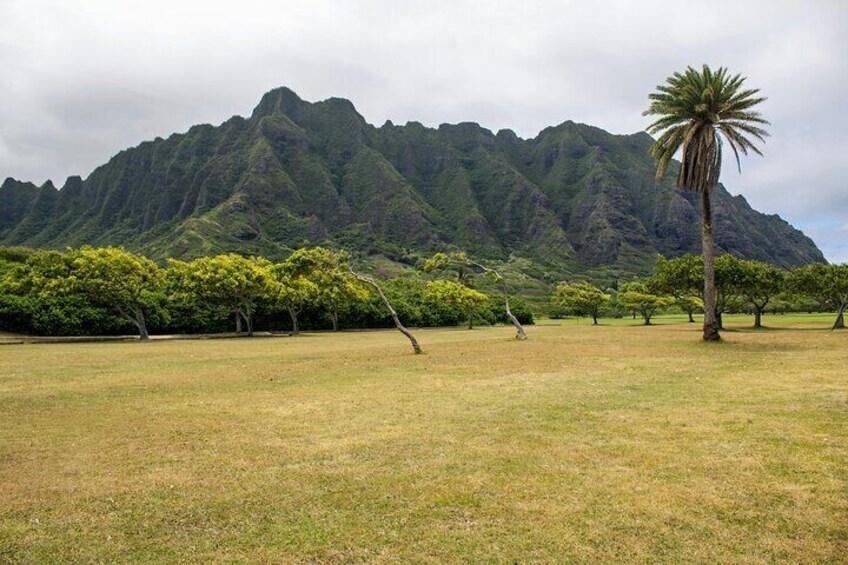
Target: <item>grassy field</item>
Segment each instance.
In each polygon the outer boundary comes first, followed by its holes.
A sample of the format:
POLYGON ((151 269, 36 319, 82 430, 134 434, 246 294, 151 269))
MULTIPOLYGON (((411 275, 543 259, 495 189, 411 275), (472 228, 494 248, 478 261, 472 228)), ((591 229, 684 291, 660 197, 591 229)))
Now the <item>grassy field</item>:
MULTIPOLYGON (((727 331, 725 344, 700 344, 697 327, 666 317, 653 327, 637 327, 630 319, 592 328, 586 320, 550 322, 529 329, 531 341, 518 343, 510 328, 425 330, 417 333, 427 354, 413 357, 404 338, 392 331, 311 334, 297 338, 3 346, 0 358, 0 562, 23 563, 302 563, 535 563, 578 562, 727 563, 848 562, 848 333, 826 331, 830 316, 768 316, 764 322, 779 329, 727 331)), ((731 329, 752 323, 751 317, 729 318, 731 329)))

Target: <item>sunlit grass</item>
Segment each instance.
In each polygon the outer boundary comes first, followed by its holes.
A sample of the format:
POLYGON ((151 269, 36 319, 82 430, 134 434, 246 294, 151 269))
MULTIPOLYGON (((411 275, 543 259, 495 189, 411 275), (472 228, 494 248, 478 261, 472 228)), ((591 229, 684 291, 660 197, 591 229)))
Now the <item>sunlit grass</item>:
POLYGON ((372 562, 714 562, 721 563, 842 562, 848 548, 848 332, 825 332, 829 316, 766 316, 765 323, 779 330, 749 331, 750 317, 729 317, 725 344, 701 344, 697 325, 665 317, 653 327, 636 327, 640 320, 605 320, 595 329, 588 320, 546 321, 530 329, 530 342, 516 342, 511 328, 425 330, 417 333, 427 354, 413 357, 404 338, 394 331, 308 334, 298 338, 3 346, 0 357, 0 561, 36 563, 127 562, 372 562))

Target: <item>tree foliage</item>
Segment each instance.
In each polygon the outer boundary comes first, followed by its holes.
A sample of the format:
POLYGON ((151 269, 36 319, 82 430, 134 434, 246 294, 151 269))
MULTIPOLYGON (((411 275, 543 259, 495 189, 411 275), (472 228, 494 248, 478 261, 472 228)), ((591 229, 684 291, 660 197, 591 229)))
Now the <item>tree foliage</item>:
POLYGON ((445 280, 428 281, 425 292, 425 299, 431 302, 435 302, 460 309, 466 314, 468 329, 473 329, 474 313, 489 301, 488 297, 484 294, 455 281, 445 280))
POLYGON ((844 316, 845 311, 848 306, 848 264, 833 265, 821 264, 812 264, 794 269, 790 275, 788 283, 790 288, 800 294, 813 298, 824 308, 836 310, 837 315, 832 329, 845 328, 844 316))
POLYGON ((271 263, 266 259, 259 257, 246 257, 236 254, 224 254, 212 257, 204 257, 188 262, 169 260, 169 274, 178 292, 227 308, 235 316, 237 331, 241 326, 241 318, 247 323, 248 335, 253 334, 253 308, 257 299, 272 296, 277 289, 271 273, 271 263))
POLYGON ((643 318, 645 325, 651 325, 651 320, 654 314, 659 310, 670 306, 675 302, 672 297, 656 294, 650 291, 646 284, 639 282, 630 282, 621 286, 616 296, 616 300, 623 308, 639 313, 643 318))
POLYGON ((586 282, 561 284, 556 287, 552 297, 554 302, 567 313, 579 316, 592 316, 594 326, 598 324, 598 319, 603 308, 610 304, 612 297, 590 283, 586 282))

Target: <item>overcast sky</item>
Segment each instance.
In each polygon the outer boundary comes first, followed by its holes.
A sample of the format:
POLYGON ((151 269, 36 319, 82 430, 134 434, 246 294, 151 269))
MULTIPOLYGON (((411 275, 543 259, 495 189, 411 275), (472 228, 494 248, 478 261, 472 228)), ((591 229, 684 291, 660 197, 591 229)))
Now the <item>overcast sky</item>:
POLYGON ((568 119, 593 124, 618 134, 644 130, 647 94, 671 72, 704 62, 742 73, 769 98, 761 110, 773 124, 763 157, 746 159, 741 176, 727 166, 722 180, 732 193, 745 195, 756 209, 780 215, 812 236, 832 262, 848 260, 848 0, 784 1, 507 1, 249 1, 82 1, 0 0, 0 177, 61 184, 69 174, 86 176, 118 151, 151 138, 185 130, 195 123, 218 124, 234 114, 248 115, 264 92, 277 86, 288 86, 311 102, 334 96, 349 98, 370 123, 420 121, 432 127, 444 122, 475 121, 493 130, 511 128, 524 138, 568 119))

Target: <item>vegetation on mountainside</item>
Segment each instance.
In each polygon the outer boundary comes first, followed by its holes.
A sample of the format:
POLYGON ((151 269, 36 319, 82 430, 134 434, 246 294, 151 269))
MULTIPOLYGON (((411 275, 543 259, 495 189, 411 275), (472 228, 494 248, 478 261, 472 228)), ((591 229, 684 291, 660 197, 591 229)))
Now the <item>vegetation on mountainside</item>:
MULTIPOLYGON (((185 260, 231 252, 282 261, 295 249, 317 245, 351 251, 372 266, 390 261, 395 269, 417 268, 435 253, 461 247, 483 265, 497 269, 515 289, 526 291, 570 279, 624 279, 649 273, 657 254, 674 256, 699 250, 697 198, 673 188, 674 163, 668 176, 657 183, 648 150, 653 140, 647 134, 613 135, 597 128, 568 122, 543 130, 536 138, 525 140, 506 130, 494 134, 475 124, 444 125, 434 130, 415 123, 374 127, 366 123, 349 102, 337 99, 308 104, 286 88, 267 93, 249 119, 235 117, 217 127, 206 125, 122 151, 84 180, 72 176, 58 192, 52 184, 39 187, 9 179, 0 186, 0 243, 59 249, 84 245, 120 245, 158 260, 169 258, 185 260)), ((757 213, 740 197, 731 197, 720 185, 713 195, 717 247, 722 251, 787 267, 823 260, 811 240, 778 218, 757 213)))

